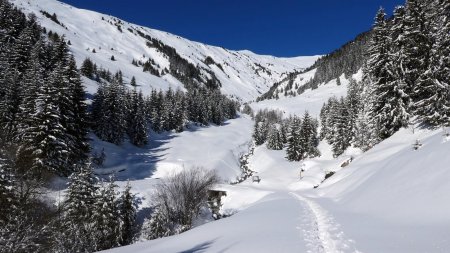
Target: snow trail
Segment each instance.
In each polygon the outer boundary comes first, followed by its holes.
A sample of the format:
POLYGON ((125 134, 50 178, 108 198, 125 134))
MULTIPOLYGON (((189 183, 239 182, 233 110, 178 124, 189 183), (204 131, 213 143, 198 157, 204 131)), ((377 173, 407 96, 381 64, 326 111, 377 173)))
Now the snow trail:
POLYGON ((308 215, 303 218, 304 227, 302 228, 304 238, 306 242, 310 253, 328 253, 361 252, 354 248, 354 241, 345 238, 344 232, 340 230, 340 225, 335 222, 332 216, 319 205, 313 201, 303 197, 293 192, 289 193, 300 202, 305 211, 308 215))

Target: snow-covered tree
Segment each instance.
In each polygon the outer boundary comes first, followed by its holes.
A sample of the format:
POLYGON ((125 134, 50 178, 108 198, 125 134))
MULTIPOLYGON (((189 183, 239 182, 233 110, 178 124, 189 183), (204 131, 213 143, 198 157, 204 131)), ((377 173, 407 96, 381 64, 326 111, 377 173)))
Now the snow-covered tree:
POLYGON ((282 150, 283 148, 283 142, 282 137, 280 131, 276 125, 269 128, 267 142, 267 147, 268 149, 277 150, 282 150))
POLYGON ((93 230, 92 234, 95 240, 95 251, 103 250, 118 246, 121 238, 120 227, 120 219, 117 201, 117 193, 115 189, 117 186, 111 178, 109 184, 102 183, 102 186, 98 189, 91 218, 93 230))
POLYGON ((301 149, 301 145, 302 145, 300 137, 301 121, 298 117, 294 116, 291 123, 288 136, 288 140, 286 152, 287 156, 286 158, 290 161, 299 161, 303 159, 301 149))
POLYGON ((121 222, 120 227, 120 245, 128 245, 132 243, 134 236, 136 232, 136 208, 134 200, 134 196, 131 192, 131 186, 128 181, 127 184, 120 198, 119 206, 119 210, 121 222))

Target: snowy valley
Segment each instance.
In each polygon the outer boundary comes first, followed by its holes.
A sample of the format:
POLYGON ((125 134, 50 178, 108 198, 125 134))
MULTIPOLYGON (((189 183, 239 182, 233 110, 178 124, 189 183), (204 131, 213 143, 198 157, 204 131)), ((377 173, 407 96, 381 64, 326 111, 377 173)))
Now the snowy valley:
MULTIPOLYGON (((426 9, 421 1, 407 0, 405 8, 397 8, 392 19, 387 18, 383 10, 378 12, 373 30, 360 36, 340 49, 325 56, 306 56, 287 58, 259 55, 249 51, 235 51, 191 41, 172 34, 133 24, 108 15, 80 9, 55 0, 0 0, 0 13, 13 12, 9 5, 26 14, 33 13, 44 39, 30 45, 26 55, 31 59, 23 69, 15 53, 10 53, 26 32, 17 33, 0 17, 1 54, 0 65, 0 111, 0 145, 0 252, 89 252, 98 251, 115 253, 182 252, 450 252, 450 156, 450 63, 448 59, 450 35, 450 4, 437 0, 426 9), (186 199, 164 199, 159 195, 163 186, 168 190, 176 175, 198 168, 202 170, 197 179, 200 183, 214 173, 213 183, 204 189, 200 205, 192 208, 190 219, 185 223, 177 223, 172 216, 164 216, 162 204, 174 205, 186 199), (417 33, 401 43, 396 28, 411 18, 413 7, 416 12, 437 11, 431 19, 440 28, 429 33, 434 42, 430 44, 430 57, 428 68, 422 72, 407 65, 408 75, 400 70, 406 59, 421 58, 416 51, 402 58, 392 52, 406 52, 417 33), (75 97, 82 84, 85 98, 64 103, 85 108, 81 120, 59 119, 46 103, 68 90, 75 97), (112 120, 100 125, 108 108, 108 98, 112 105, 124 100, 123 119, 111 117, 125 123, 118 141, 107 137, 115 133, 112 120), (78 140, 85 156, 74 151, 76 158, 68 155, 65 162, 78 159, 84 162, 61 172, 62 164, 46 163, 48 157, 64 156, 78 140), (61 122, 36 131, 32 123, 42 113, 42 122, 61 122), (60 53, 70 60, 43 64, 60 53), (68 145, 61 145, 56 134, 66 131, 68 145), (37 132, 51 137, 35 140, 30 135, 37 132), (86 76, 86 59, 96 67, 86 76), (66 85, 51 87, 55 80, 67 80, 66 85), (41 82, 35 76, 38 67, 44 69, 41 82), (66 79, 63 71, 82 72, 66 79), (205 193, 222 194, 212 202, 205 193), (74 125, 83 128, 81 136, 73 133, 74 125), (101 211, 82 209, 89 205, 99 207, 101 211), (16 93, 22 100, 15 103, 10 102, 16 93), (31 201, 23 188, 30 190, 30 196, 39 196, 31 201), (15 90, 8 85, 22 79, 15 90), (383 58, 384 49, 391 50, 389 57, 383 58), (54 152, 44 147, 62 147, 54 152), (128 218, 122 210, 133 210, 128 218), (25 114, 31 119, 21 122, 25 114), (109 98, 117 92, 117 100, 109 98), (142 112, 142 118, 132 117, 142 112), (38 176, 27 171, 39 171, 38 176), (115 214, 111 219, 101 217, 115 214)), ((32 21, 23 31, 40 31, 32 21)), ((75 110, 61 106, 70 115, 77 115, 75 110)))

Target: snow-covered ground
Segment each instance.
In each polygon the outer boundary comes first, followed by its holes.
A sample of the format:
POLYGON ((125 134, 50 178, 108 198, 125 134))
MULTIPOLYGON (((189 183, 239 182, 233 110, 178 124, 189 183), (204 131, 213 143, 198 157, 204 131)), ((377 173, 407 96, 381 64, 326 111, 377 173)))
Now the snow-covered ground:
MULTIPOLYGON (((318 146, 323 156, 301 162, 288 162, 285 158, 285 151, 268 150, 264 145, 257 147, 249 160, 250 167, 261 179, 260 184, 249 179, 238 185, 221 184, 217 187, 228 192, 224 200, 223 213, 236 213, 230 217, 204 224, 182 234, 109 250, 114 253, 138 252, 448 252, 450 248, 450 205, 448 201, 450 189, 450 158, 447 154, 450 149, 450 138, 443 136, 442 130, 413 129, 403 129, 366 153, 351 148, 338 158, 333 158, 329 145, 323 142, 318 146), (418 138, 423 145, 417 150, 413 150, 412 145, 418 138), (337 172, 331 177, 323 182, 326 171, 337 172), (355 158, 347 167, 340 166, 351 157, 355 158), (306 170, 300 180, 299 172, 302 167, 306 170)), ((341 87, 331 83, 293 98, 286 98, 269 102, 288 109, 290 113, 301 113, 306 109, 318 113, 318 108, 327 98, 327 94, 345 94, 345 80, 341 87), (315 103, 304 102, 307 95, 318 98, 315 103), (299 109, 291 109, 289 103, 297 105, 299 109)), ((247 124, 247 138, 252 122, 243 116, 236 125, 247 124)), ((251 106, 265 108, 267 100, 251 106)), ((217 133, 231 130, 225 127, 216 129, 217 133)), ((179 146, 183 139, 192 134, 188 132, 185 136, 180 136, 179 146)), ((199 161, 203 160, 202 155, 197 155, 199 161)))
MULTIPOLYGON (((223 182, 216 187, 228 192, 223 201, 222 212, 233 216, 201 225, 179 235, 138 243, 106 252, 340 252, 450 252, 450 246, 450 169, 450 138, 442 136, 442 130, 403 129, 366 153, 351 148, 338 158, 333 158, 328 144, 322 142, 319 146, 322 156, 301 162, 287 162, 284 151, 272 151, 263 146, 257 147, 249 160, 249 166, 262 180, 258 183, 249 180, 237 185, 227 184, 240 174, 238 159, 240 154, 248 151, 253 122, 245 115, 236 119, 227 121, 224 126, 196 127, 181 133, 150 134, 150 144, 140 149, 126 142, 119 147, 92 137, 97 153, 104 147, 107 157, 104 168, 95 172, 106 175, 114 172, 121 187, 130 179, 133 191, 141 198, 140 213, 150 204, 152 191, 161 178, 182 169, 198 166, 217 171, 223 182), (417 138, 424 144, 417 150, 413 150, 412 145, 417 138), (326 171, 335 171, 334 175, 322 183, 326 171), (355 158, 347 167, 340 166, 351 157, 355 158), (306 170, 300 179, 299 171, 302 167, 306 170)), ((10 0, 27 12, 34 12, 43 26, 66 37, 72 44, 70 48, 79 64, 88 56, 100 67, 114 71, 121 69, 127 83, 134 75, 140 88, 146 93, 152 88, 184 87, 172 75, 154 76, 131 64, 132 59, 145 61, 151 57, 162 70, 168 66, 168 60, 161 52, 146 46, 146 40, 135 34, 138 30, 174 47, 181 56, 190 62, 214 72, 223 85, 222 92, 239 97, 243 101, 253 100, 289 72, 310 66, 317 57, 280 58, 256 55, 248 51, 232 51, 187 40, 171 34, 120 21, 122 32, 115 25, 119 20, 114 17, 72 7, 53 0, 38 0, 32 1, 10 0), (43 16, 41 10, 56 14, 63 27, 43 16), (223 70, 216 65, 205 65, 207 55, 222 66, 223 70), (109 60, 113 54, 117 61, 109 60)), ((280 92, 280 99, 250 104, 255 109, 281 109, 287 117, 291 114, 302 114, 307 110, 317 118, 322 105, 330 96, 345 96, 348 80, 342 77, 338 87, 335 80, 314 90, 308 90, 296 97, 285 97, 280 92)), ((314 70, 297 76, 295 83, 301 85, 314 75, 314 70)), ((96 91, 96 84, 88 79, 82 79, 90 96, 96 91)), ((353 78, 359 80, 360 73, 353 78)))

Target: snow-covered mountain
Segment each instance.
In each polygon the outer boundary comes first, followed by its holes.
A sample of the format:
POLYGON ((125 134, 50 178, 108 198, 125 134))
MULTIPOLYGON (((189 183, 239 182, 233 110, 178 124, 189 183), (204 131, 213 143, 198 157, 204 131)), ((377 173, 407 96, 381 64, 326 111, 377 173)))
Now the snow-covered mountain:
POLYGON ((176 71, 174 65, 181 65, 177 71, 187 69, 193 73, 199 72, 201 82, 206 83, 218 80, 222 93, 235 97, 244 102, 252 100, 264 93, 276 82, 288 73, 301 70, 311 65, 317 60, 318 56, 283 58, 255 54, 249 51, 235 51, 191 41, 169 33, 133 24, 108 15, 81 9, 53 0, 36 0, 32 1, 12 0, 13 3, 27 13, 34 13, 43 27, 64 36, 71 43, 70 47, 79 65, 88 57, 99 67, 115 72, 121 69, 125 81, 129 82, 132 76, 136 77, 137 83, 145 94, 152 88, 167 90, 169 86, 183 89, 184 84, 174 76, 176 71), (151 72, 143 72, 143 66, 139 65, 147 62, 151 64, 151 72), (135 60, 138 66, 131 64, 135 60), (110 60, 113 55, 115 61, 110 60))
MULTIPOLYGON (((127 141, 120 145, 102 141, 91 132, 93 153, 103 151, 107 154, 102 168, 95 170, 98 175, 116 173, 117 185, 124 190, 128 180, 139 203, 138 213, 139 225, 150 215, 153 193, 161 180, 174 173, 194 167, 216 170, 221 182, 214 189, 225 191, 220 213, 229 217, 214 221, 208 208, 194 222, 192 229, 183 233, 153 240, 141 236, 134 244, 105 251, 119 253, 138 252, 375 252, 449 252, 450 207, 448 200, 450 190, 449 155, 450 141, 449 128, 421 128, 419 123, 400 130, 365 152, 350 145, 340 156, 334 157, 332 146, 323 139, 317 147, 322 156, 294 162, 286 160, 286 150, 270 150, 264 145, 252 146, 253 118, 242 113, 238 118, 226 121, 222 126, 192 126, 184 132, 167 131, 160 133, 151 132, 148 144, 138 147, 127 141), (246 166, 260 177, 257 182, 249 178, 238 184, 232 184, 242 173, 241 156, 247 154, 246 166), (415 141, 421 144, 413 149, 415 141), (325 178, 331 172, 331 177, 325 178)), ((197 82, 202 85, 220 85, 222 92, 243 102, 252 101, 249 105, 255 111, 262 109, 278 109, 286 116, 301 115, 307 110, 313 118, 318 118, 323 104, 331 97, 346 96, 351 77, 359 82, 362 78, 361 66, 350 58, 360 54, 360 49, 342 54, 346 59, 329 57, 322 61, 328 71, 324 77, 316 74, 324 72, 312 65, 319 57, 278 58, 271 56, 261 56, 248 51, 233 51, 192 41, 164 32, 131 24, 111 16, 76 8, 54 0, 10 0, 25 12, 36 14, 43 27, 66 37, 78 64, 88 57, 100 67, 112 71, 122 70, 127 83, 134 75, 140 89, 147 93, 153 88, 165 90, 169 87, 184 89, 186 80, 197 82), (304 87, 314 78, 319 80, 313 89, 304 87), (260 101, 253 101, 264 93, 271 95, 260 101), (143 72, 144 64, 148 71, 143 72)), ((95 93, 97 85, 95 81, 82 78, 90 93, 95 93)), ((59 200, 66 193, 64 181, 63 191, 50 191, 49 196, 59 200)))

